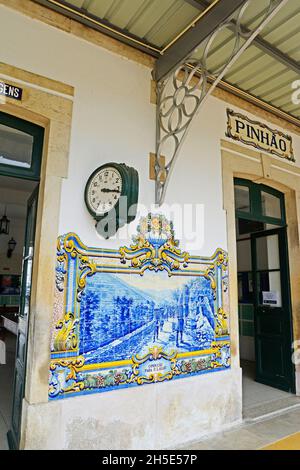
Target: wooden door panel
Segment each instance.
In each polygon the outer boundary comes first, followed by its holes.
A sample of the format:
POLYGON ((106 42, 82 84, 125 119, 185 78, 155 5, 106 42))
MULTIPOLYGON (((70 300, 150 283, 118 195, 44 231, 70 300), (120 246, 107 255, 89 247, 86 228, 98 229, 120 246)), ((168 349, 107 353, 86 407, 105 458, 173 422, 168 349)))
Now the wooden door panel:
MULTIPOLYGON (((23 387, 23 379, 24 379, 22 371, 18 365, 15 370, 14 385, 14 397, 12 417, 12 429, 11 429, 13 436, 18 436, 21 422, 22 403, 23 397, 22 391, 23 387)), ((15 442, 15 439, 13 439, 14 443, 14 448, 18 448, 18 442, 15 442)))
POLYGON ((279 345, 277 338, 265 337, 258 340, 259 365, 260 373, 270 378, 275 377, 285 377, 284 356, 284 349, 280 343, 279 345))
POLYGON ((292 363, 291 348, 293 340, 292 329, 288 258, 286 227, 256 233, 251 235, 251 240, 254 295, 255 323, 256 381, 287 391, 294 392, 295 388, 295 381, 294 368, 292 363), (271 300, 273 304, 264 306, 263 292, 271 293, 276 297, 276 301, 271 300))
POLYGON ((26 345, 27 339, 25 334, 24 336, 24 333, 19 331, 18 333, 17 342, 16 359, 22 364, 24 364, 26 359, 26 345))
POLYGON ((257 334, 260 335, 276 335, 280 337, 283 333, 283 323, 282 318, 273 314, 266 314, 264 315, 258 316, 257 321, 257 334))
POLYGON ((19 319, 17 339, 17 345, 13 397, 13 403, 11 429, 8 434, 8 440, 11 448, 16 449, 19 447, 21 428, 22 404, 25 392, 26 364, 29 319, 30 305, 31 284, 33 260, 33 252, 35 233, 35 226, 38 191, 37 187, 28 202, 27 217, 25 236, 25 244, 23 258, 22 280, 19 319))

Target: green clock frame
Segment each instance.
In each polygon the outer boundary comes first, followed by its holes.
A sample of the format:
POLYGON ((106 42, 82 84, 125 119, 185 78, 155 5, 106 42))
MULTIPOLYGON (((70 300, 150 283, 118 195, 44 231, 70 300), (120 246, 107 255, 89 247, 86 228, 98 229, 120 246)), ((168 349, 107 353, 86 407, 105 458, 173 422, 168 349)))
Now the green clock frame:
POLYGON ((103 165, 94 170, 94 171, 90 176, 86 184, 84 196, 86 206, 90 214, 96 222, 97 231, 106 239, 114 235, 118 230, 120 228, 127 224, 131 223, 136 217, 137 206, 139 190, 139 179, 138 172, 132 167, 130 167, 123 163, 110 162, 103 165), (95 175, 105 168, 114 168, 120 173, 122 181, 122 188, 119 200, 111 210, 101 215, 92 210, 88 202, 88 189, 91 181, 95 175), (127 199, 127 205, 126 212, 120 210, 120 203, 126 195, 127 199), (121 217, 125 214, 125 218, 121 217), (108 224, 110 220, 112 223, 108 224))

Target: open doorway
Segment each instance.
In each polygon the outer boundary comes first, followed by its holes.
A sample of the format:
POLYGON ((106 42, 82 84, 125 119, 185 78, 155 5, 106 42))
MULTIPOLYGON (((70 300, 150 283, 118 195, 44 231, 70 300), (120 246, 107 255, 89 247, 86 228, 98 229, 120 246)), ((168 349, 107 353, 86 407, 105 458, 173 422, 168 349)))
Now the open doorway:
POLYGON ((35 226, 43 137, 43 129, 37 126, 4 113, 0 113, 0 449, 11 448, 18 448, 20 436, 22 405, 25 388, 27 345, 27 340, 31 287, 31 279, 35 233, 35 226))
POLYGON ((245 418, 254 418, 289 406, 295 402, 295 373, 291 354, 293 338, 288 255, 287 230, 285 216, 285 207, 284 194, 266 186, 242 179, 235 179, 236 234, 237 248, 239 328, 241 366, 243 373, 243 412, 245 418))
POLYGON ((25 242, 25 236, 27 216, 27 202, 38 184, 37 182, 9 177, 0 176, 0 215, 6 214, 7 222, 9 225, 7 232, 0 235, 0 338, 1 342, 0 377, 0 412, 1 428, 9 431, 11 424, 13 400, 13 388, 14 384, 16 352, 20 306, 21 283, 23 259, 23 250, 25 242))

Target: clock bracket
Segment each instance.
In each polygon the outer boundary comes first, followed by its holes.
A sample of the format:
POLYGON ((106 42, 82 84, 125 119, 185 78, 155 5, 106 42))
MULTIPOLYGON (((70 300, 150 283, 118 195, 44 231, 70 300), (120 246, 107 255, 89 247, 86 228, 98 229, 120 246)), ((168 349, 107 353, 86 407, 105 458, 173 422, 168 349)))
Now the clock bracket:
POLYGON ((160 206, 164 201, 168 184, 177 159, 194 118, 217 86, 232 66, 281 8, 286 4, 288 0, 268 0, 268 7, 258 13, 255 22, 255 27, 251 30, 242 25, 249 5, 253 6, 253 0, 219 0, 219 2, 212 4, 212 8, 208 8, 193 27, 177 40, 170 48, 163 52, 161 57, 157 61, 153 73, 153 77, 156 82, 157 103, 156 120, 156 152, 154 157, 155 187, 155 203, 160 206), (210 63, 210 56, 214 51, 214 44, 228 27, 233 34, 233 39, 228 42, 231 52, 220 60, 216 70, 211 70, 210 63), (164 155, 165 159, 160 157, 164 155))

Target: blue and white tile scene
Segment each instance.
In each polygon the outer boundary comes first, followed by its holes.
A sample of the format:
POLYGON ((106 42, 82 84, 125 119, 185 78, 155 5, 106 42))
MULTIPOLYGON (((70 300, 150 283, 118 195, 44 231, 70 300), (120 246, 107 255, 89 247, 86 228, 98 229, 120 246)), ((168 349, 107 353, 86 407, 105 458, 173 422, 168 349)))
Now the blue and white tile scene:
POLYGON ((130 247, 122 247, 118 250, 109 250, 86 247, 73 232, 59 238, 57 254, 56 297, 53 326, 49 389, 50 400, 76 395, 159 382, 230 368, 230 340, 228 330, 228 266, 227 253, 218 248, 212 257, 196 257, 180 250, 172 225, 163 215, 150 214, 140 221, 137 234, 130 247))

